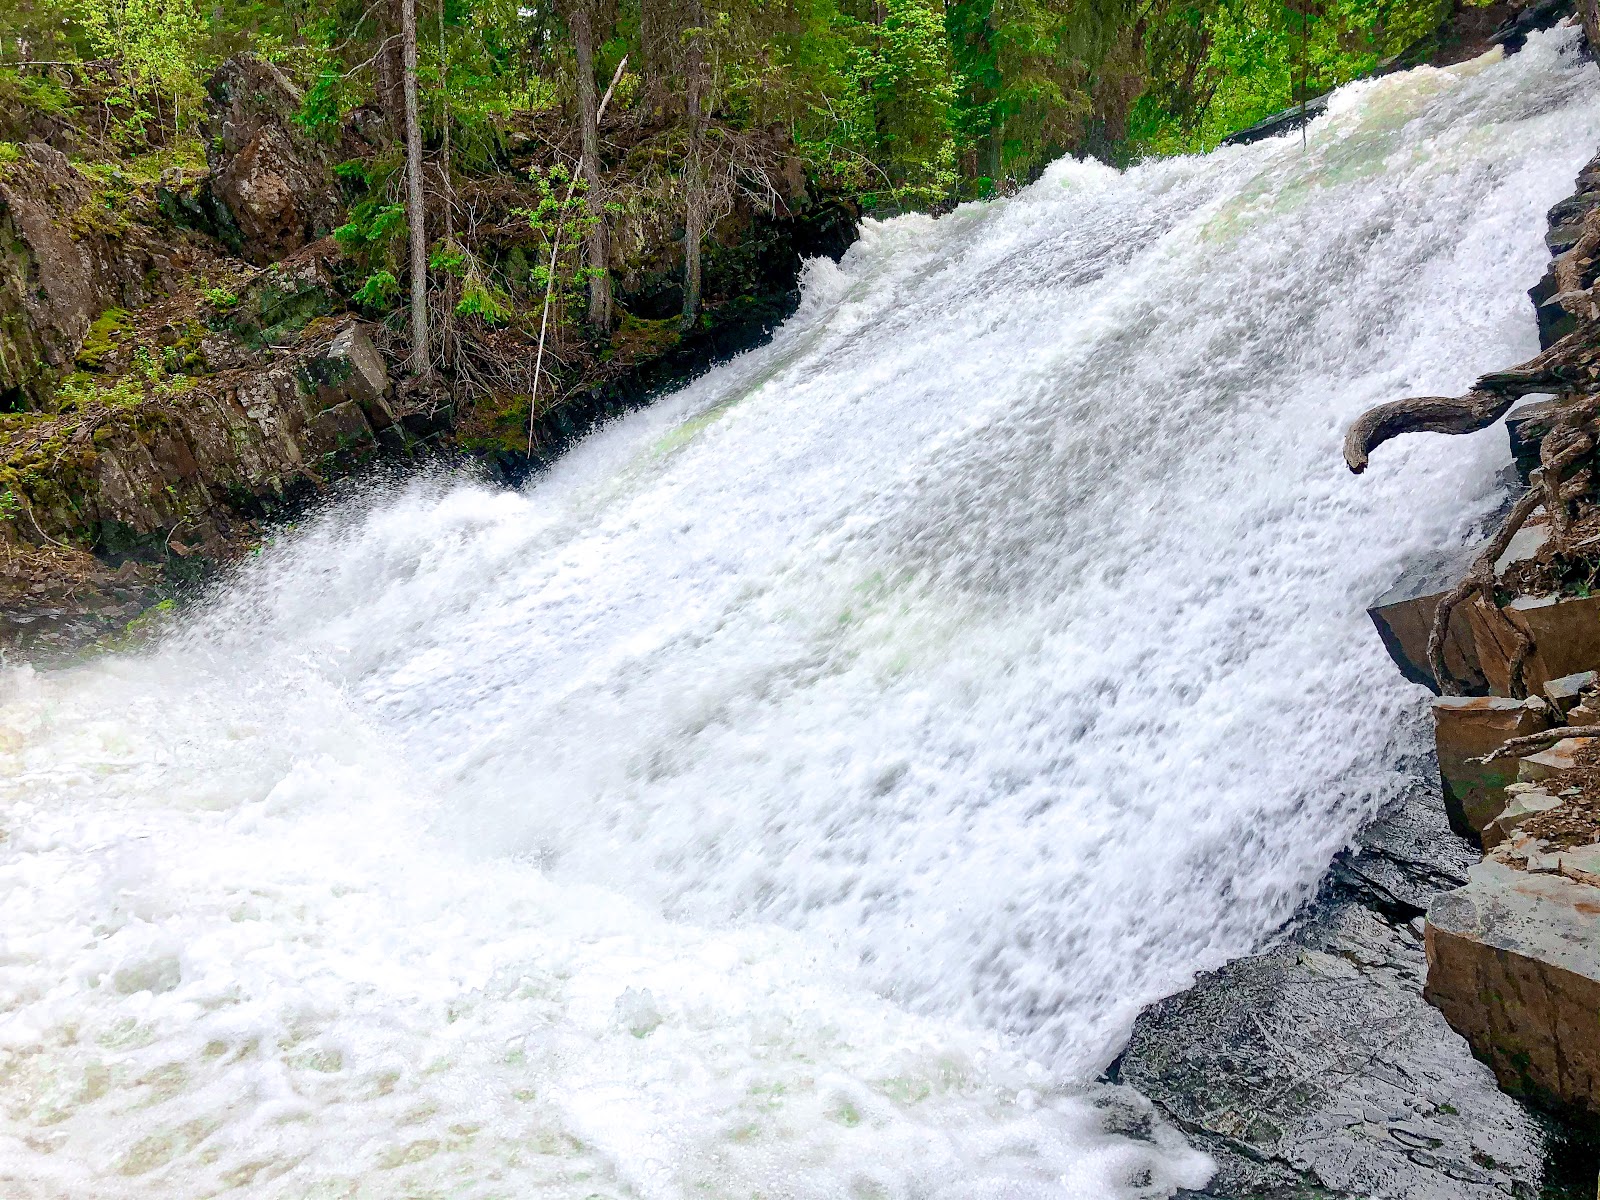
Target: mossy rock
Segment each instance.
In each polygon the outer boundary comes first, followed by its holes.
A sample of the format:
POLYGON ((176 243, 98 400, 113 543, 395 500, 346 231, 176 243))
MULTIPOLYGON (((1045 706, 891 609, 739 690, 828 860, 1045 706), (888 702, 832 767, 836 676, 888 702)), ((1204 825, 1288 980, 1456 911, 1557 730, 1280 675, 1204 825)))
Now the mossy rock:
POLYGON ((104 369, 108 359, 118 348, 122 339, 130 328, 130 318, 127 310, 114 306, 101 314, 90 327, 76 356, 77 363, 86 369, 96 371, 104 369))

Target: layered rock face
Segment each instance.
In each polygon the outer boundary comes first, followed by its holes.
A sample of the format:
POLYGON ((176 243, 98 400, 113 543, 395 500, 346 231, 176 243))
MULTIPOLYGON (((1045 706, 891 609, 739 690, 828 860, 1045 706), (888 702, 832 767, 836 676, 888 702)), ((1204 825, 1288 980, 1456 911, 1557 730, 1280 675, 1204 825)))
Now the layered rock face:
POLYGON ((179 286, 197 251, 184 235, 167 242, 152 235, 150 228, 107 206, 105 196, 57 150, 40 142, 20 147, 20 160, 0 168, 0 412, 37 408, 71 364, 96 318, 110 307, 137 307, 179 286))
POLYGON ((1518 870, 1492 857, 1472 867, 1468 886, 1439 896, 1428 910, 1426 938, 1430 968, 1426 994, 1456 1030, 1463 1033, 1509 1090, 1600 1116, 1600 888, 1561 873, 1559 854, 1555 871, 1518 870))
POLYGON ((1600 161, 1599 157, 1577 177, 1575 194, 1549 211, 1551 270, 1532 292, 1546 352, 1530 365, 1480 379, 1478 388, 1556 392, 1512 411, 1507 420, 1512 456, 1529 491, 1515 503, 1500 535, 1455 565, 1460 589, 1448 577, 1383 598, 1371 614, 1402 672, 1439 690, 1490 694, 1441 696, 1433 705, 1438 767, 1451 827, 1488 851, 1461 886, 1432 897, 1426 916, 1427 995, 1507 1090, 1590 1124, 1600 1117, 1600 686, 1600 596, 1590 594, 1600 516, 1592 435, 1580 424, 1600 394, 1594 349, 1600 334, 1600 161), (1426 622, 1432 647, 1420 636, 1422 609, 1431 603, 1438 615, 1426 622))

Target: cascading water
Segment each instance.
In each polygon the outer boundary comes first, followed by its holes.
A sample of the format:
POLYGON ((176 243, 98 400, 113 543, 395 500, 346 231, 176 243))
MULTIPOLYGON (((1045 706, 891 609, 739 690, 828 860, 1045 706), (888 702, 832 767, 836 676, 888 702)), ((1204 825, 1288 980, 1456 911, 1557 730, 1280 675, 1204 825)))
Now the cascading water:
POLYGON ((1253 946, 1300 903, 1334 851, 1401 784, 1396 737, 1420 702, 1385 661, 1360 609, 1410 555, 1460 537, 1492 505, 1504 434, 1388 445, 1360 481, 1338 459, 1341 430, 1364 405, 1407 393, 1448 393, 1537 349, 1523 290, 1542 271, 1541 217, 1600 139, 1600 78, 1554 33, 1507 62, 1418 71, 1346 88, 1306 136, 1120 172, 1064 161, 1014 199, 869 226, 844 264, 811 267, 802 308, 771 343, 592 438, 521 495, 436 478, 341 506, 261 555, 193 624, 155 651, 52 675, 9 669, 0 710, 0 1189, 22 1197, 616 1197, 1086 1197, 1160 1195, 1204 1180, 1208 1165, 1121 1091, 1092 1085, 1141 1005, 1253 946))

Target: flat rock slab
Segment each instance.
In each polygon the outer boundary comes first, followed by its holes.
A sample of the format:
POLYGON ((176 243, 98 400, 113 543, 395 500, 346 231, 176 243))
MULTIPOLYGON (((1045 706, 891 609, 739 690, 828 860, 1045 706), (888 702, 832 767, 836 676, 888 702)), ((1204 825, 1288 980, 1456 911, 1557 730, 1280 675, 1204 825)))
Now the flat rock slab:
MULTIPOLYGON (((1379 597, 1367 611, 1393 661, 1406 678, 1437 693, 1441 692, 1428 660, 1427 648, 1438 604, 1469 570, 1477 550, 1465 550, 1415 562, 1388 591, 1379 597)), ((1481 669, 1466 606, 1458 605, 1451 617, 1443 649, 1446 670, 1464 694, 1483 695, 1489 687, 1481 669)))
POLYGON ((1279 1195, 1350 1195, 1382 1200, 1486 1200, 1538 1193, 1544 1140, 1530 1115, 1496 1087, 1495 1078, 1420 994, 1424 969, 1423 949, 1411 929, 1393 927, 1359 905, 1346 904, 1324 914, 1276 951, 1230 965, 1190 991, 1162 1002, 1139 1018, 1119 1078, 1153 1100, 1221 1164, 1204 1195, 1240 1200, 1279 1195))
POLYGON ((1400 1200, 1470 1200, 1537 1195, 1546 1145, 1543 1132, 1421 995, 1425 966, 1418 916, 1441 890, 1461 886, 1477 856, 1468 844, 1446 832, 1440 797, 1419 791, 1364 832, 1359 851, 1339 856, 1317 913, 1274 949, 1203 977, 1191 990, 1153 1005, 1139 1017, 1116 1077, 1144 1094, 1219 1162, 1219 1171, 1199 1196, 1243 1200, 1353 1196, 1400 1200))
POLYGON ((1509 1090, 1592 1114, 1600 1113, 1600 889, 1567 876, 1593 864, 1574 851, 1572 868, 1559 873, 1518 871, 1492 858, 1472 867, 1467 887, 1435 897, 1427 916, 1428 997, 1464 1036, 1509 1090))

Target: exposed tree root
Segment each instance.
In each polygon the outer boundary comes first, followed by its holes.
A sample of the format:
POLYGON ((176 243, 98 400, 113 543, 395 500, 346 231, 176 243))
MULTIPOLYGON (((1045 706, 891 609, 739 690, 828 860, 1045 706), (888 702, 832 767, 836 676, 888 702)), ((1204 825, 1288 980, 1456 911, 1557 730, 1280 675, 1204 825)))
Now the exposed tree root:
POLYGON ((1428 645, 1429 664, 1442 695, 1460 695, 1460 686, 1444 665, 1443 647, 1453 609, 1465 600, 1476 595, 1483 613, 1507 634, 1516 648, 1508 666, 1508 691, 1518 699, 1526 696, 1523 668, 1534 647, 1524 630, 1509 619, 1495 601, 1495 563, 1510 545, 1511 540, 1538 508, 1546 504, 1553 490, 1557 498, 1550 512, 1565 512, 1569 503, 1589 490, 1590 473, 1586 470, 1566 484, 1560 482, 1565 472, 1594 449, 1593 437, 1570 423, 1564 414, 1540 448, 1542 452, 1558 432, 1564 436, 1555 440, 1565 448, 1546 457, 1538 484, 1517 501, 1498 532, 1475 560, 1467 576, 1441 599, 1435 614, 1428 645))
POLYGON ((1462 397, 1421 396, 1389 402, 1366 411, 1348 430, 1344 444, 1344 457, 1352 473, 1364 472, 1372 450, 1392 438, 1411 432, 1468 433, 1483 429, 1504 415, 1517 398, 1530 394, 1593 390, 1600 375, 1600 348, 1593 329, 1579 329, 1525 363, 1508 370, 1486 374, 1462 397))
MULTIPOLYGON (((1436 609, 1428 645, 1428 661, 1442 695, 1460 695, 1460 686, 1445 666, 1443 645, 1453 611, 1462 601, 1485 592, 1485 573, 1489 578, 1488 592, 1492 603, 1486 607, 1499 614, 1499 609, 1492 602, 1494 564, 1505 551, 1514 535, 1539 506, 1542 498, 1538 491, 1529 491, 1515 505, 1495 537, 1474 562, 1472 570, 1449 592, 1442 597, 1436 609)), ((1520 648, 1527 637, 1500 612, 1501 617, 1520 647, 1515 663, 1513 690, 1521 681, 1521 665, 1527 654, 1520 648)))

